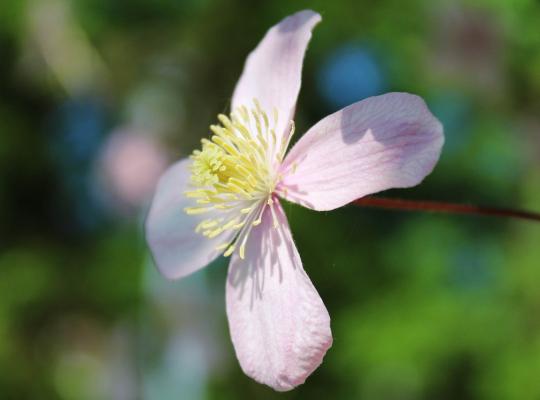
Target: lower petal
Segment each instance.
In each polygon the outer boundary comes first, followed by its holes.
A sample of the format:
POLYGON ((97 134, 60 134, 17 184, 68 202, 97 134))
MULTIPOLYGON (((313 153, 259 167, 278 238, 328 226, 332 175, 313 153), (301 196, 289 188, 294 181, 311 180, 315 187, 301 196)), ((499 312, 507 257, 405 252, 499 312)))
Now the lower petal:
POLYGON ((289 390, 302 383, 320 364, 327 350, 332 344, 329 315, 321 299, 302 266, 300 258, 293 241, 286 217, 278 201, 274 205, 278 227, 274 229, 272 213, 266 208, 262 223, 251 232, 246 248, 246 257, 243 261, 235 254, 231 261, 226 287, 227 312, 231 336, 239 362, 244 372, 250 377, 279 391, 289 390))
POLYGON ((187 215, 184 210, 185 207, 193 206, 193 199, 188 199, 184 193, 188 188, 191 173, 189 169, 190 159, 184 159, 174 164, 164 173, 159 182, 145 224, 146 238, 157 266, 162 274, 171 279, 181 278, 205 266, 217 257, 223 251, 215 249, 218 245, 231 239, 230 234, 225 233, 213 239, 209 239, 194 231, 201 221, 210 217, 209 213, 198 215, 187 215))

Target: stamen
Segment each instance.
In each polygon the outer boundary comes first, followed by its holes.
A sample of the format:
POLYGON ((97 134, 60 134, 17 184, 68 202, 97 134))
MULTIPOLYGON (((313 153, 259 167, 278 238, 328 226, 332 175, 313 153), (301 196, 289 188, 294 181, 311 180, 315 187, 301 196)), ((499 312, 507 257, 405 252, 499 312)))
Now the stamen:
POLYGON ((234 251, 235 249, 235 245, 233 244, 234 245, 230 245, 226 251, 225 251, 223 255, 226 257, 230 256, 234 251))
POLYGON ((225 242, 227 243, 224 243, 220 245, 215 248, 217 250, 224 250, 229 247, 230 247, 230 243, 229 242, 225 242))
POLYGON ((257 218, 252 222, 252 225, 255 226, 259 225, 262 221, 262 216, 267 204, 267 202, 266 202, 261 206, 260 211, 257 218))
POLYGON ((279 221, 276 214, 274 207, 274 203, 272 202, 273 203, 269 203, 270 208, 272 216, 273 224, 274 229, 279 227, 279 221))
POLYGON ((278 158, 280 162, 282 162, 291 139, 294 134, 295 130, 295 124, 293 120, 291 120, 290 123, 290 127, 289 134, 285 136, 283 136, 281 149, 280 149, 278 158))
POLYGON ((189 215, 195 215, 204 213, 212 211, 213 208, 211 207, 188 207, 183 210, 189 215))
POLYGON ((189 216, 208 213, 209 217, 205 219, 196 226, 195 231, 211 239, 215 238, 228 232, 229 237, 215 249, 224 252, 224 256, 229 256, 237 251, 241 259, 245 258, 247 240, 253 228, 261 224, 264 212, 269 206, 275 228, 279 226, 273 195, 282 176, 277 172, 294 132, 294 122, 291 121, 289 134, 278 139, 276 132, 278 121, 278 111, 273 107, 271 119, 258 100, 254 99, 252 108, 241 106, 237 108, 229 115, 218 114, 219 125, 211 125, 210 130, 213 134, 209 139, 201 139, 202 149, 194 151, 190 157, 193 161, 190 167, 192 189, 183 193, 186 197, 192 199, 195 205, 184 209, 189 216))

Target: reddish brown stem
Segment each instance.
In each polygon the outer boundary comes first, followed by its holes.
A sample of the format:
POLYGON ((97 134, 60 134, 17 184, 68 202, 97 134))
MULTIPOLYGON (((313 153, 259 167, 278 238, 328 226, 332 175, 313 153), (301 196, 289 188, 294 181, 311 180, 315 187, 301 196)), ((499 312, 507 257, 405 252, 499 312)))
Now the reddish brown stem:
POLYGON ((354 201, 353 204, 360 206, 409 211, 425 211, 443 213, 463 214, 484 215, 528 220, 535 221, 540 221, 540 214, 526 211, 501 208, 477 206, 476 205, 452 203, 432 201, 423 201, 376 197, 369 196, 354 201))

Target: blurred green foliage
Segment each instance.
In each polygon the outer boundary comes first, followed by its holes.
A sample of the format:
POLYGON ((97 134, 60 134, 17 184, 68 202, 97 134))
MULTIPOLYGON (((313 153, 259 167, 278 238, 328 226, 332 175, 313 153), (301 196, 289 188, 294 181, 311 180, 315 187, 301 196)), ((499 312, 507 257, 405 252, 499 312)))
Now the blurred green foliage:
MULTIPOLYGON (((435 172, 418 188, 388 194, 403 197, 463 201, 540 210, 540 4, 532 0, 396 1, 277 1, 258 3, 245 0, 121 0, 2 0, 0 16, 0 399, 49 399, 154 398, 146 382, 158 371, 149 367, 167 359, 166 339, 193 328, 192 315, 213 321, 218 367, 197 373, 202 390, 188 393, 182 386, 165 393, 166 398, 252 399, 290 398, 397 399, 538 399, 540 395, 540 226, 521 222, 469 217, 406 214, 349 207, 330 213, 316 213, 291 205, 285 206, 304 265, 332 316, 334 343, 320 368, 299 389, 280 395, 244 377, 236 361, 226 326, 222 293, 227 261, 218 260, 199 277, 188 277, 181 286, 153 276, 158 286, 178 296, 202 285, 203 311, 191 294, 165 306, 155 299, 162 289, 153 289, 142 231, 143 211, 118 215, 93 200, 97 189, 76 182, 94 179, 96 156, 83 138, 68 135, 101 117, 104 137, 110 133, 108 127, 134 124, 154 133, 174 159, 189 154, 219 113, 226 109, 246 56, 269 27, 288 14, 306 7, 322 13, 323 23, 316 28, 306 59, 296 121, 300 134, 333 109, 316 87, 321 67, 335 49, 348 44, 376 49, 389 90, 414 92, 424 97, 446 128, 447 143, 435 172), (87 71, 69 69, 79 56, 94 62, 87 71), (98 102, 102 108, 74 112, 87 98, 98 102), (191 317, 170 322, 177 311, 191 317), (81 156, 73 147, 83 142, 81 156)), ((175 384, 168 375, 157 380, 163 386, 175 384)))

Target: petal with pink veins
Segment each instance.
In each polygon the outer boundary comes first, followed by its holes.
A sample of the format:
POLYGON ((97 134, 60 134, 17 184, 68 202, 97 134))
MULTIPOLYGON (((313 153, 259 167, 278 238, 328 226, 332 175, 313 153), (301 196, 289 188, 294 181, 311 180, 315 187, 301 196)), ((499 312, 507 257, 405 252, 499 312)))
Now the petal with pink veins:
POLYGON ((180 278, 192 273, 208 264, 224 251, 216 250, 216 246, 231 239, 231 235, 226 233, 210 240, 195 231, 196 226, 205 219, 211 217, 210 213, 195 215, 187 215, 183 208, 194 206, 194 200, 186 197, 184 193, 188 188, 191 172, 188 168, 191 160, 183 159, 170 167, 162 176, 158 184, 145 224, 146 237, 157 267, 163 275, 170 279, 180 278))
POLYGON ((391 188, 404 188, 417 185, 432 171, 439 157, 444 140, 442 125, 432 114, 420 97, 405 93, 391 93, 369 98, 351 105, 325 118, 312 127, 296 144, 287 156, 281 168, 282 179, 277 189, 281 196, 288 200, 316 210, 329 210, 337 208, 364 196, 391 188))
POLYGON ((302 383, 320 364, 327 350, 332 344, 329 315, 321 299, 302 266, 300 258, 293 241, 287 220, 277 199, 275 203, 276 216, 280 225, 275 229, 270 209, 266 208, 261 225, 253 228, 247 243, 245 260, 240 259, 236 253, 231 260, 226 287, 226 298, 227 312, 231 336, 239 362, 244 372, 250 377, 279 391, 289 390, 302 383))
POLYGON ((304 55, 311 36, 312 29, 321 19, 320 15, 310 10, 304 10, 287 17, 268 31, 262 40, 249 56, 245 64, 243 72, 236 86, 232 100, 232 109, 242 106, 253 107, 253 99, 257 99, 270 118, 273 114, 273 108, 277 109, 279 118, 276 133, 279 138, 285 134, 290 121, 293 116, 296 103, 301 84, 301 74, 304 55))

